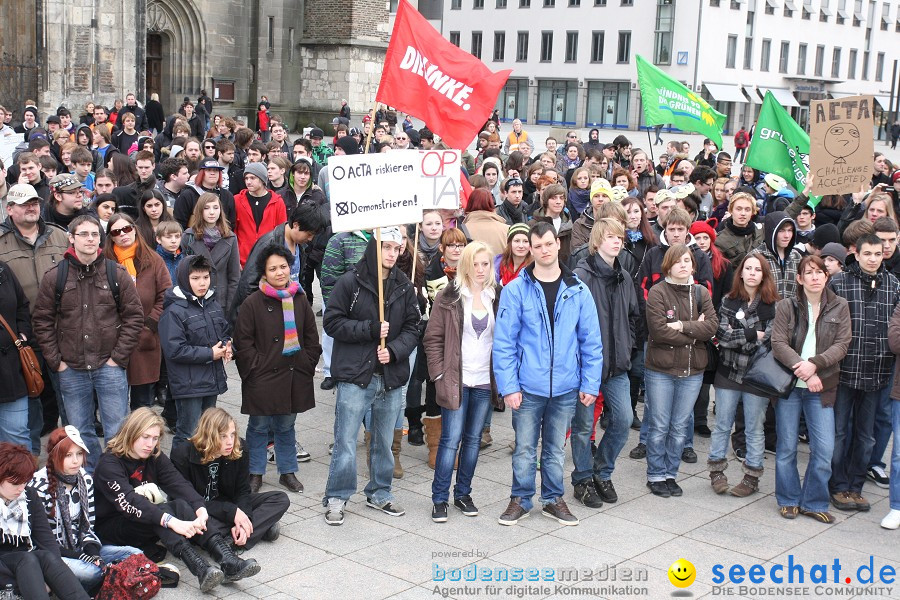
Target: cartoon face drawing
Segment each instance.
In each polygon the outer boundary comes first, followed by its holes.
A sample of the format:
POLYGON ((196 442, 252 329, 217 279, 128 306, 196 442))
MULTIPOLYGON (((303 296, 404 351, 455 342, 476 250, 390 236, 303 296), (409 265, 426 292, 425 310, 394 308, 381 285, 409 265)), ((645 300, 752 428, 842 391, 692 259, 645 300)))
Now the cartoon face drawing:
POLYGON ((851 123, 838 123, 831 126, 827 131, 824 140, 824 148, 831 156, 835 158, 834 164, 846 164, 846 157, 853 155, 858 150, 860 143, 860 133, 857 127, 851 123))

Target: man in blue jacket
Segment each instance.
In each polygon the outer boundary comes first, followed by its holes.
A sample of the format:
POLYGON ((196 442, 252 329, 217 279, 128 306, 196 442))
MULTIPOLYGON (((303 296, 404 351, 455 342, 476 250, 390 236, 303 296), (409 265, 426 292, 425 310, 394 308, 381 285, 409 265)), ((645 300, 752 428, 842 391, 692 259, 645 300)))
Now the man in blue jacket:
POLYGON ((588 407, 594 403, 599 392, 602 370, 602 347, 596 306, 586 285, 558 260, 560 243, 552 223, 536 223, 530 230, 531 251, 535 261, 504 289, 498 310, 493 351, 493 364, 498 391, 511 409, 516 442, 513 458, 513 480, 510 503, 499 519, 500 525, 513 525, 529 514, 535 492, 536 450, 539 436, 543 433, 541 460, 542 483, 540 501, 543 506, 542 513, 564 525, 578 525, 578 519, 571 513, 562 497, 564 492, 564 447, 566 432, 574 415, 577 401, 588 407))

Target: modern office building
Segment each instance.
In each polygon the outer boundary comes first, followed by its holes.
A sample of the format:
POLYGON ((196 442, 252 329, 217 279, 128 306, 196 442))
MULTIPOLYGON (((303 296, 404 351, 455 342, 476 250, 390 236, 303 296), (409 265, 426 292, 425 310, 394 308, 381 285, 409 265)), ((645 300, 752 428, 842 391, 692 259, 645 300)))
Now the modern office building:
POLYGON ((727 116, 726 132, 753 123, 766 90, 771 90, 801 125, 806 125, 810 100, 858 94, 876 95, 876 119, 889 110, 894 64, 900 57, 900 1, 856 0, 445 0, 438 12, 432 0, 422 0, 420 8, 449 41, 481 58, 490 68, 514 70, 496 106, 504 119, 521 118, 524 122, 554 125, 636 129, 643 121, 634 55, 640 54, 702 96, 727 116))

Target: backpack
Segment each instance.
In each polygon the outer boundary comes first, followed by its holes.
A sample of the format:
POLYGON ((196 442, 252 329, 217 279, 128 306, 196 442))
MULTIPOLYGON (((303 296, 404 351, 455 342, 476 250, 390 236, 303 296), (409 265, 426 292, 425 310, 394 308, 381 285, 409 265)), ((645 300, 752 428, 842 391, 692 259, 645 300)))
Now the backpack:
MULTIPOLYGON (((58 265, 57 279, 55 289, 55 302, 57 314, 59 312, 69 268, 69 263, 67 259, 63 258, 58 265)), ((116 262, 105 260, 108 284, 113 296, 116 306, 118 312, 121 312, 121 305, 120 290, 116 272, 116 262)))
POLYGON ((160 571, 157 565, 141 552, 130 556, 126 559, 107 567, 101 587, 95 598, 99 600, 128 600, 152 598, 157 595, 161 587, 160 571))
POLYGON ((745 144, 747 140, 746 137, 746 133, 740 130, 737 134, 736 139, 736 143, 741 145, 745 144))

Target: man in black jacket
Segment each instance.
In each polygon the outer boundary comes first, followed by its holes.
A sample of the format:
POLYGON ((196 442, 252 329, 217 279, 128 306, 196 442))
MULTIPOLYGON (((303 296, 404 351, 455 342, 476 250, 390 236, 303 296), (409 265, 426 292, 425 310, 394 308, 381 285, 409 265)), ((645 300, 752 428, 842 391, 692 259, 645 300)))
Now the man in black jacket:
POLYGON ((415 293, 409 279, 395 266, 403 238, 398 226, 380 229, 382 256, 379 266, 376 253, 377 236, 370 241, 363 256, 353 270, 342 275, 330 294, 323 321, 324 330, 335 339, 331 375, 338 383, 334 430, 335 442, 323 504, 328 508, 324 519, 330 525, 342 525, 345 504, 356 491, 356 441, 360 425, 366 412, 371 408, 371 441, 370 480, 365 489, 366 505, 391 516, 402 516, 405 511, 395 503, 391 490, 394 462, 391 450, 395 423, 402 406, 401 389, 409 379, 409 356, 418 343, 418 324, 421 318, 415 293), (378 276, 383 280, 384 322, 379 319, 378 276), (387 340, 385 345, 379 344, 379 340, 387 340))
POLYGON ((138 105, 134 93, 128 93, 126 96, 126 103, 119 112, 119 120, 117 121, 117 125, 121 122, 121 118, 125 112, 130 112, 134 114, 136 123, 135 129, 140 132, 150 131, 150 128, 147 116, 145 110, 138 105))

